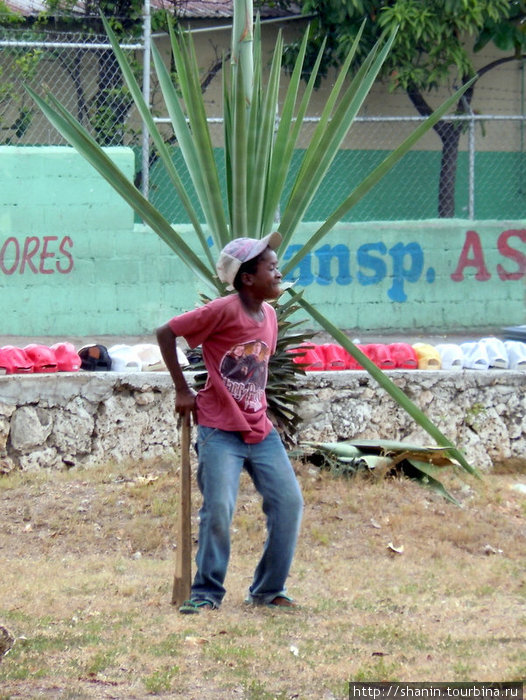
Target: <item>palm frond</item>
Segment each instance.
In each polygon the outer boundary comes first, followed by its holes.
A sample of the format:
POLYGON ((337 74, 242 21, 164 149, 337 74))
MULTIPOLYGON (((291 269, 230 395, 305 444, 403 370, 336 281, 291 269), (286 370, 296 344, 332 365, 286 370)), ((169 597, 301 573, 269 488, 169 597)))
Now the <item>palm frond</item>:
POLYGON ((299 445, 310 449, 310 454, 304 453, 303 458, 314 463, 338 476, 353 476, 364 471, 378 478, 387 478, 397 476, 403 476, 416 481, 421 485, 431 489, 455 505, 461 505, 445 487, 438 477, 438 472, 448 466, 453 467, 458 466, 457 462, 447 456, 447 450, 441 448, 422 446, 387 440, 350 440, 338 442, 303 442, 299 445))

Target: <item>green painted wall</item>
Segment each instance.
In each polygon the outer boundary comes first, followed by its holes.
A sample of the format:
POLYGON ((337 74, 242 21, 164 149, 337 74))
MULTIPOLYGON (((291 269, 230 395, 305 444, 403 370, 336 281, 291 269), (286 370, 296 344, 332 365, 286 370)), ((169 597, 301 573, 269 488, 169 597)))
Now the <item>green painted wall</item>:
MULTIPOLYGON (((168 318, 197 304, 202 285, 175 255, 150 229, 134 223, 133 212, 74 150, 66 147, 0 147, 0 295, 3 310, 0 335, 68 336, 149 333, 168 318)), ((432 329, 437 330, 523 324, 526 268, 526 222, 522 220, 493 221, 435 220, 421 221, 340 223, 288 277, 297 281, 297 289, 305 289, 306 298, 341 327, 362 330, 432 329)), ((111 148, 106 151, 132 179, 135 159, 130 149, 111 148)), ((303 224, 292 245, 299 245, 317 228, 315 223, 303 224)), ((189 225, 176 226, 192 245, 196 240, 189 225)), ((293 246, 282 252, 283 262, 291 258, 293 246)))
MULTIPOLYGON (((437 216, 438 203, 437 198, 441 155, 439 151, 415 151, 406 154, 370 193, 366 195, 344 218, 348 221, 391 221, 428 219, 437 216)), ((474 170, 475 192, 475 216, 479 219, 498 220, 504 217, 508 220, 522 218, 526 212, 525 155, 519 152, 480 152, 476 153, 474 170)), ((347 194, 390 154, 385 150, 340 150, 332 164, 318 193, 307 211, 305 219, 309 221, 323 220, 333 212, 347 194)), ((163 165, 158 161, 151 170, 151 197, 155 204, 169 220, 189 223, 189 219, 173 189, 163 165)), ((466 218, 469 206, 469 160, 467 152, 459 152, 455 192, 456 216, 466 218)), ((193 188, 179 149, 173 149, 174 161, 192 199, 193 188)), ((289 188, 305 152, 299 148, 294 155, 289 181, 289 188)), ((215 149, 220 172, 224 174, 224 161, 222 149, 215 149)), ((286 189, 284 203, 290 190, 286 189)))
MULTIPOLYGON (((526 262, 526 227, 524 221, 477 221, 435 219, 416 222, 398 222, 340 223, 291 276, 305 292, 306 296, 342 328, 371 329, 443 329, 470 328, 524 323, 526 262)), ((303 224, 294 244, 301 244, 316 228, 316 223, 303 224)), ((294 251, 285 251, 285 259, 294 251)))

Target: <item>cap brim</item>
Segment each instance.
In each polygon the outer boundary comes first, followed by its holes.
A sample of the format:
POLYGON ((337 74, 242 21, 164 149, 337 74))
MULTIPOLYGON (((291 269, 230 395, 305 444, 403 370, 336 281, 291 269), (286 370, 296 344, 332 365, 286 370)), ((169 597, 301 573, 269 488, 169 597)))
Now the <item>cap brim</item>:
POLYGON ((282 241, 282 236, 280 232, 274 231, 267 236, 261 240, 267 241, 267 245, 273 250, 276 250, 281 245, 282 241))

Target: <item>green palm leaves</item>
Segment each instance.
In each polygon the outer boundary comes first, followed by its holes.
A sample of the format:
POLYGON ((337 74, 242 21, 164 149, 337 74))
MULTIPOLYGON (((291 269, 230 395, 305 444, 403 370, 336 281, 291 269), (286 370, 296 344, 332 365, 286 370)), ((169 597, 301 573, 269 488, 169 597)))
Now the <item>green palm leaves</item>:
MULTIPOLYGON (((106 30, 131 95, 150 134, 153 145, 189 217, 202 250, 200 254, 142 195, 127 179, 77 121, 50 94, 44 99, 28 88, 33 98, 55 127, 98 171, 209 288, 220 295, 225 290, 215 275, 214 258, 207 240, 211 236, 216 252, 232 238, 247 235, 260 238, 277 227, 283 236, 282 252, 290 243, 389 53, 394 36, 385 36, 375 45, 355 75, 350 75, 350 67, 360 44, 360 32, 327 97, 325 106, 292 182, 289 181, 304 121, 318 76, 321 51, 306 86, 302 84, 303 65, 307 46, 306 34, 286 86, 281 86, 283 42, 278 34, 266 79, 263 72, 261 29, 258 21, 252 28, 252 0, 235 0, 232 58, 223 67, 225 177, 221 176, 208 125, 192 37, 169 27, 174 76, 169 72, 156 46, 152 48, 153 60, 167 112, 194 191, 189 195, 174 164, 171 151, 161 135, 126 57, 108 23, 104 21, 106 30)), ((460 91, 447 101, 354 189, 283 268, 285 274, 294 268, 350 209, 381 179, 427 130, 459 100, 460 91)), ((367 368, 375 378, 403 406, 405 397, 381 371, 367 368)), ((405 403, 405 407, 418 422, 444 446, 446 440, 423 415, 405 403)), ((301 299, 300 304, 322 324, 331 324, 301 299)))
POLYGON ((313 455, 322 457, 321 465, 336 475, 353 476, 361 471, 380 477, 403 475, 418 482, 434 491, 456 505, 460 505, 437 477, 447 467, 459 467, 458 463, 449 455, 447 450, 435 447, 430 447, 386 440, 351 440, 334 443, 314 442, 305 442, 305 446, 314 450, 313 455))

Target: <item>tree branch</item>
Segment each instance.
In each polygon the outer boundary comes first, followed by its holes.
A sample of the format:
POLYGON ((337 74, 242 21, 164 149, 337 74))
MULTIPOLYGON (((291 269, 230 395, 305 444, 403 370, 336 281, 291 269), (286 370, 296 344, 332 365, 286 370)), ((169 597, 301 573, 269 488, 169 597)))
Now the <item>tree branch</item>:
POLYGON ((228 51, 224 58, 218 59, 211 65, 207 72, 205 77, 201 83, 201 90, 203 94, 217 73, 222 69, 224 62, 230 58, 230 51, 228 51))
POLYGON ((496 60, 477 70, 478 78, 482 77, 486 73, 495 68, 503 64, 519 60, 526 58, 526 54, 522 54, 517 56, 515 55, 502 58, 496 60))

